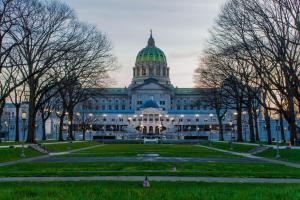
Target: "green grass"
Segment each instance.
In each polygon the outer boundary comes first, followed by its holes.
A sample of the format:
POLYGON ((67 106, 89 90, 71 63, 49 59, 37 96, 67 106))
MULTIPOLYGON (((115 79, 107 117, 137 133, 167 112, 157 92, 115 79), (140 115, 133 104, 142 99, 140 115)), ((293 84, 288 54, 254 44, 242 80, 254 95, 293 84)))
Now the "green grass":
POLYGON ((0 144, 0 146, 7 146, 16 145, 20 145, 25 142, 21 142, 9 141, 2 141, 0 144))
MULTIPOLYGON (((252 149, 256 148, 256 146, 246 144, 242 144, 232 143, 233 150, 232 151, 240 152, 244 152, 245 153, 251 150, 252 149)), ((230 150, 230 143, 228 142, 217 142, 215 141, 211 143, 211 147, 217 148, 225 150, 230 150)), ((201 145, 209 146, 209 142, 204 142, 200 144, 203 144, 201 145)))
MULTIPOLYGON (((1 148, 0 151, 0 162, 6 162, 15 160, 19 160, 20 158, 22 148, 1 148)), ((34 150, 25 148, 25 153, 26 157, 33 157, 43 155, 43 154, 38 152, 34 150)))
MULTIPOLYGON (((291 162, 300 163, 300 150, 298 149, 280 149, 279 151, 281 156, 280 160, 282 160, 291 162)), ((268 150, 263 152, 256 155, 259 156, 268 158, 272 158, 274 159, 276 155, 276 149, 270 149, 268 150)))
POLYGON ((216 151, 207 149, 199 146, 191 145, 179 145, 161 144, 157 145, 157 144, 153 145, 135 144, 111 144, 102 146, 72 154, 66 156, 81 157, 134 157, 139 154, 143 154, 156 153, 163 157, 227 157, 225 158, 239 157, 234 155, 223 153, 216 151))
POLYGON ((83 148, 100 144, 101 143, 95 142, 89 142, 87 141, 83 142, 79 141, 81 142, 75 142, 69 143, 71 142, 56 144, 45 144, 46 147, 49 151, 54 152, 60 152, 65 151, 78 149, 83 148))
POLYGON ((236 183, 204 183, 182 182, 151 182, 151 188, 142 188, 142 183, 140 182, 90 181, 92 182, 81 181, 79 182, 59 182, 37 183, 32 182, 20 183, 0 183, 1 193, 0 199, 36 200, 42 199, 45 200, 97 200, 101 199, 110 200, 141 200, 199 200, 228 200, 270 200, 296 200, 300 199, 300 184, 258 184, 236 183))
POLYGON ((90 176, 121 175, 159 175, 164 176, 168 175, 173 176, 200 176, 223 177, 249 177, 272 178, 300 178, 300 170, 282 165, 263 163, 242 163, 244 164, 236 163, 185 163, 181 162, 177 163, 142 162, 130 162, 126 163, 116 162, 94 162, 60 163, 46 163, 24 163, 11 166, 1 167, 0 170, 0 176, 3 177, 30 176, 90 176), (172 168, 175 164, 177 168, 177 172, 171 172, 172 168), (152 172, 148 170, 154 170, 152 172))

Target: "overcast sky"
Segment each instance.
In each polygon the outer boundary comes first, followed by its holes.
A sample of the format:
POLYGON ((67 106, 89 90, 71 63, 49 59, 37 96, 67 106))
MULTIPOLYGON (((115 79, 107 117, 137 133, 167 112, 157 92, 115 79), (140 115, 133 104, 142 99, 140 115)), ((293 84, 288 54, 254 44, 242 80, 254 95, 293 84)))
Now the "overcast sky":
POLYGON ((113 45, 113 53, 118 57, 118 62, 121 68, 111 76, 115 79, 115 84, 111 87, 124 87, 129 85, 132 77, 132 71, 138 51, 145 47, 149 36, 149 30, 153 29, 153 36, 156 42, 156 46, 165 52, 170 70, 170 74, 171 80, 174 86, 183 87, 193 87, 193 72, 196 67, 203 48, 208 37, 208 31, 213 25, 222 5, 227 0, 63 0, 67 3, 75 10, 81 20, 97 26, 99 30, 107 34, 113 45))

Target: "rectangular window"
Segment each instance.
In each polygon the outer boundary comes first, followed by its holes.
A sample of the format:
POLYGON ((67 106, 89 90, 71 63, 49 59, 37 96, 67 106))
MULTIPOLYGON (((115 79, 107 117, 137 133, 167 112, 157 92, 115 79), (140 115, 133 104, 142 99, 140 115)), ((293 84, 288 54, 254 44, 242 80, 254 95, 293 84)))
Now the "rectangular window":
POLYGON ((165 105, 165 101, 160 101, 160 105, 165 105))

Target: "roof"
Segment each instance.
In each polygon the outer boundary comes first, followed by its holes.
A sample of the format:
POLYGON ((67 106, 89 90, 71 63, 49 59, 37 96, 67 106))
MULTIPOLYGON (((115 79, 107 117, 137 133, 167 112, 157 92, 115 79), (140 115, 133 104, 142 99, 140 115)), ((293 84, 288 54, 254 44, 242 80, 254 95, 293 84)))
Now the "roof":
POLYGON ((125 86, 125 88, 105 88, 103 92, 104 96, 106 94, 115 94, 122 95, 126 95, 128 94, 128 90, 125 86))
POLYGON ((177 94, 184 94, 182 95, 189 94, 193 94, 198 95, 203 93, 209 89, 207 88, 178 88, 176 87, 174 91, 176 95, 177 94))
POLYGON ((145 103, 140 107, 144 109, 147 108, 160 108, 160 107, 156 101, 152 100, 149 100, 145 102, 145 103))

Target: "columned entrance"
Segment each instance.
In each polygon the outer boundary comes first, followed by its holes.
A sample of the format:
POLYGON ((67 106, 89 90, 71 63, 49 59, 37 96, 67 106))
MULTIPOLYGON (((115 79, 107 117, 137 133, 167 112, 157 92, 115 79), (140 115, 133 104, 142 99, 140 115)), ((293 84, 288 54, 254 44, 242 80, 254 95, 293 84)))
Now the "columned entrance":
POLYGON ((158 108, 145 108, 145 109, 140 111, 137 116, 141 117, 139 119, 140 124, 139 125, 136 129, 140 131, 141 133, 146 134, 161 134, 163 129, 164 131, 165 129, 162 124, 163 120, 163 119, 166 114, 162 109, 158 108))

